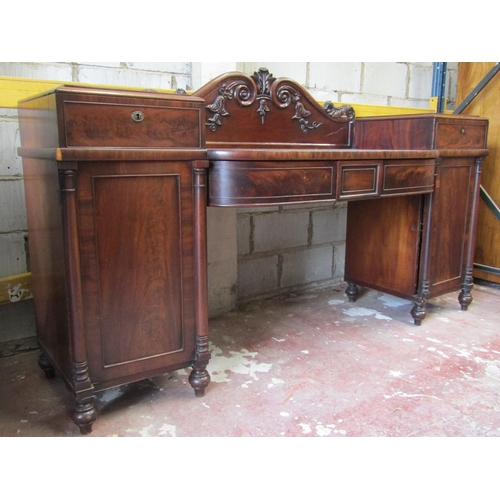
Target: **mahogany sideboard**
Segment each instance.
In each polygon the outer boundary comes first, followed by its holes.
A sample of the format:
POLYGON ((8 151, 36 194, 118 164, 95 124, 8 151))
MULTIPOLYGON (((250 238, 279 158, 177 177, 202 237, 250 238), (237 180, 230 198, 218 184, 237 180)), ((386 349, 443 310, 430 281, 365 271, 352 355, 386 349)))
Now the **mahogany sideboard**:
POLYGON ((202 396, 209 382, 208 322, 206 276, 206 206, 235 207, 349 201, 345 276, 349 301, 354 301, 361 285, 413 300, 412 317, 418 326, 425 317, 425 304, 431 297, 460 289, 459 302, 464 311, 472 301, 472 268, 481 162, 486 155, 487 119, 432 114, 356 119, 350 106, 319 105, 306 90, 290 79, 275 79, 265 68, 251 76, 235 72, 217 77, 192 95, 63 86, 19 103, 19 112, 33 286, 38 338, 42 352, 39 363, 48 378, 60 373, 75 398, 73 418, 83 434, 91 432, 96 416, 95 392, 184 367, 193 367, 189 380, 197 396, 202 396))

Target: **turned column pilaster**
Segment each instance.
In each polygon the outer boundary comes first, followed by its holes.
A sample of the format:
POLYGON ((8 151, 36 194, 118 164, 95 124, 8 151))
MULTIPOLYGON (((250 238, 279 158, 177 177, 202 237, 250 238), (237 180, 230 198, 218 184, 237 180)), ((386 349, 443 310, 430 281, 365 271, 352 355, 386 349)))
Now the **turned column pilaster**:
POLYGON ((196 327, 196 335, 195 358, 192 371, 189 377, 189 381, 195 392, 195 396, 202 397, 210 381, 210 376, 206 368, 210 358, 208 343, 208 310, 207 287, 207 241, 206 214, 207 196, 206 187, 208 160, 194 161, 194 217, 195 221, 194 236, 195 275, 196 327))
POLYGON ((472 202, 471 214, 469 224, 469 233, 466 254, 466 263, 464 281, 461 291, 458 298, 462 310, 466 311, 473 299, 471 293, 474 284, 473 277, 473 267, 475 250, 477 226, 477 220, 479 204, 480 190, 480 182, 484 158, 476 158, 475 168, 474 187, 472 202))
POLYGON ((60 180, 63 221, 64 242, 66 249, 66 286, 67 290, 70 337, 70 349, 72 373, 72 382, 75 401, 74 411, 72 417, 76 425, 78 425, 82 434, 91 432, 93 423, 97 416, 97 412, 94 401, 95 397, 93 384, 89 376, 83 310, 83 300, 81 275, 76 193, 77 189, 76 163, 61 163, 59 167, 60 171, 60 180))

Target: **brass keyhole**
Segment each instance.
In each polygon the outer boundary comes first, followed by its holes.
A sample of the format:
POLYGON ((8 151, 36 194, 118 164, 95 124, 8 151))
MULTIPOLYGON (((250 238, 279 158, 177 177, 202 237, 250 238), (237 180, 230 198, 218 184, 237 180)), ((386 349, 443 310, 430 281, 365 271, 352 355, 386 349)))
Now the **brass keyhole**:
POLYGON ((144 114, 140 111, 133 111, 131 115, 132 119, 136 122, 140 122, 144 120, 144 114))

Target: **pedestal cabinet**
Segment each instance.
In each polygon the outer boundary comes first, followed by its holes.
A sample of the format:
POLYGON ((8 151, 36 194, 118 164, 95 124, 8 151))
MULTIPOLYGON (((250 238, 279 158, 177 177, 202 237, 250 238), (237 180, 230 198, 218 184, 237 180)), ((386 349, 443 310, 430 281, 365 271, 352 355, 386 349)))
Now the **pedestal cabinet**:
POLYGON ((357 285, 367 286, 414 301, 412 315, 417 326, 425 317, 425 304, 428 299, 460 288, 459 302, 464 311, 471 302, 472 276, 476 224, 481 167, 485 151, 488 124, 487 120, 475 117, 461 117, 441 115, 416 115, 410 116, 358 119, 355 124, 355 148, 390 148, 401 150, 417 150, 436 149, 439 155, 436 161, 435 183, 433 192, 418 196, 392 197, 351 202, 348 207, 345 277, 349 284, 347 294, 353 302, 358 294, 357 285))
POLYGON ((192 365, 190 381, 197 395, 202 395, 210 379, 206 367, 208 362, 206 292, 206 172, 208 165, 204 148, 204 102, 199 98, 151 92, 112 91, 65 86, 20 103, 19 110, 29 235, 30 256, 38 336, 41 349, 40 365, 48 377, 60 374, 75 397, 73 418, 83 434, 90 432, 97 413, 94 402, 96 391, 192 365))

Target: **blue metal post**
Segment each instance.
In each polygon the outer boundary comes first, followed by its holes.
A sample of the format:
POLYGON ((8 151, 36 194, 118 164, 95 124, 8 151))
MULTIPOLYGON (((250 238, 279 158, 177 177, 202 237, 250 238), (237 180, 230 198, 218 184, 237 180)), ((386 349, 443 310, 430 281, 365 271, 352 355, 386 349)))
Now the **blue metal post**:
POLYGON ((438 98, 437 113, 443 113, 445 108, 445 91, 447 62, 433 62, 433 75, 432 92, 432 96, 438 98))

